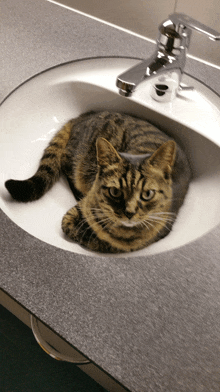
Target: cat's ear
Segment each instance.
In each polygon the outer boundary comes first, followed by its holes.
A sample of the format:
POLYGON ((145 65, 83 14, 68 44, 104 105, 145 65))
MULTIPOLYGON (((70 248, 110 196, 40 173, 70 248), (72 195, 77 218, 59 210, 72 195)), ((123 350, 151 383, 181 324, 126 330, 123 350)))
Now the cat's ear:
POLYGON ((172 166, 174 165, 176 154, 176 142, 171 140, 164 143, 155 151, 153 155, 149 158, 147 163, 151 165, 152 166, 160 168, 164 173, 165 177, 167 176, 168 179, 169 175, 172 171, 172 166))
POLYGON ((96 142, 97 160, 99 165, 102 166, 108 166, 111 164, 122 161, 121 160, 121 158, 115 149, 110 142, 109 142, 105 139, 101 137, 99 138, 98 138, 96 142))
POLYGON ((150 158, 148 161, 151 165, 155 166, 159 166, 162 164, 168 165, 172 167, 175 161, 176 149, 176 144, 174 141, 170 140, 162 144, 154 153, 150 158))

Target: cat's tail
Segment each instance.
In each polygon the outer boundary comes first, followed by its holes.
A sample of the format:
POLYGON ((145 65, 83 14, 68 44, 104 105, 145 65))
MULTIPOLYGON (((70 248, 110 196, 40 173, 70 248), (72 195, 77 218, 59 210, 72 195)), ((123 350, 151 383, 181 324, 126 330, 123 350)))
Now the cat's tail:
POLYGON ((45 150, 40 162, 37 172, 30 178, 26 180, 20 181, 11 179, 5 182, 5 186, 13 198, 18 201, 23 202, 33 201, 38 199, 44 195, 53 185, 58 179, 60 175, 61 171, 61 165, 62 157, 65 151, 68 142, 70 137, 71 131, 73 125, 73 121, 69 121, 68 123, 64 125, 58 133, 53 138, 48 146, 45 150))

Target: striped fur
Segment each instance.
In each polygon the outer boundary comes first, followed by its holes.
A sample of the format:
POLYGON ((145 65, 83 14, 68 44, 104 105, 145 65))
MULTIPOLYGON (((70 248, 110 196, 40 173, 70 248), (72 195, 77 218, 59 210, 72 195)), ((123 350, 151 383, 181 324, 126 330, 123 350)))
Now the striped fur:
POLYGON ((63 153, 69 140, 72 127, 72 123, 70 121, 55 136, 52 140, 49 145, 45 150, 43 155, 41 159, 39 167, 35 175, 28 179, 23 181, 14 180, 10 180, 6 181, 5 185, 8 190, 14 199, 18 201, 25 202, 32 201, 36 200, 40 198, 52 187, 55 182, 59 179, 61 171, 61 164, 63 153))
POLYGON ((24 202, 36 200, 43 196, 59 178, 61 171, 67 176, 70 186, 78 201, 77 205, 69 210, 65 215, 62 222, 62 229, 68 237, 89 249, 101 252, 126 252, 140 249, 160 239, 169 233, 187 191, 190 178, 190 169, 185 155, 178 145, 166 135, 146 121, 124 114, 109 112, 90 112, 68 122, 54 137, 44 152, 38 169, 34 176, 24 181, 8 180, 5 185, 14 199, 24 202))

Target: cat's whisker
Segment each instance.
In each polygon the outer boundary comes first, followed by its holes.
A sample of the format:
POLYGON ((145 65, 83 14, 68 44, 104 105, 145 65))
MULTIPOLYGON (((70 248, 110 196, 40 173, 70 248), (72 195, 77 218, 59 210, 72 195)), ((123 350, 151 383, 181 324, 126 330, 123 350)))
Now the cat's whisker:
MULTIPOLYGON (((80 239, 82 243, 82 241, 85 235, 88 231, 89 229, 90 231, 90 226, 88 226, 85 231, 82 232, 82 235, 80 239)), ((95 233, 93 229, 92 234, 95 233)))
POLYGON ((147 228, 148 226, 148 230, 150 225, 151 228, 153 228, 159 233, 160 231, 163 227, 167 229, 168 230, 170 230, 167 225, 167 221, 166 221, 162 218, 149 216, 143 221, 142 221, 147 228), (157 227, 158 223, 161 227, 157 227))
MULTIPOLYGON (((99 220, 92 222, 92 228, 99 227, 101 224, 102 228, 106 228, 109 224, 112 224, 112 222, 110 218, 109 217, 105 217, 101 219, 97 217, 95 217, 99 220)), ((87 216, 87 220, 92 219, 94 219, 94 215, 92 214, 87 216)))
POLYGON ((152 228, 156 230, 156 232, 160 233, 158 232, 161 231, 154 226, 156 225, 154 225, 150 222, 147 220, 144 221, 144 222, 146 226, 148 229, 148 230, 152 230, 152 228))
POLYGON ((154 218, 167 220, 174 221, 176 218, 176 214, 171 212, 154 212, 148 217, 154 218))
POLYGON ((98 207, 90 207, 90 211, 95 211, 102 212, 102 209, 98 207))
POLYGON ((176 213, 170 212, 154 212, 153 215, 163 215, 172 216, 176 216, 176 213))
POLYGON ((105 230, 111 223, 112 225, 112 222, 110 218, 106 217, 107 218, 102 218, 104 219, 97 221, 99 222, 94 222, 94 224, 92 226, 93 231, 92 232, 90 236, 88 242, 88 246, 95 235, 98 239, 98 236, 94 229, 94 226, 100 226, 98 225, 104 223, 106 224, 102 225, 102 229, 105 230))
POLYGON ((142 222, 148 225, 147 226, 147 227, 152 226, 150 227, 154 227, 154 226, 151 222, 150 223, 148 219, 146 219, 142 222))
POLYGON ((147 222, 143 221, 139 223, 141 224, 139 225, 146 227, 149 231, 150 229, 150 228, 147 222))
POLYGON ((104 228, 108 226, 108 224, 112 223, 113 222, 109 219, 111 218, 106 218, 101 220, 100 220, 97 222, 95 223, 103 226, 102 227, 104 226, 104 228))
POLYGON ((172 226, 172 223, 174 222, 169 222, 162 220, 163 221, 159 220, 159 221, 156 219, 151 219, 152 222, 155 222, 155 225, 158 225, 159 224, 162 229, 164 227, 167 228, 169 231, 172 226), (170 227, 167 226, 170 225, 170 227))
POLYGON ((148 215, 148 219, 155 221, 164 221, 164 218, 162 217, 158 217, 160 216, 156 217, 152 216, 154 215, 148 215))
POLYGON ((176 220, 175 219, 169 218, 165 218, 157 216, 159 217, 155 217, 151 215, 152 216, 148 216, 148 220, 149 219, 152 221, 159 222, 157 223, 162 222, 172 223, 176 220))
MULTIPOLYGON (((77 231, 76 230, 76 235, 77 235, 79 234, 81 229, 82 229, 83 225, 87 223, 87 218, 82 218, 80 221, 75 227, 77 231)), ((81 207, 78 203, 78 207, 81 211, 81 207)), ((86 232, 88 229, 87 227, 87 229, 86 232)))
POLYGON ((77 226, 76 224, 76 228, 77 230, 76 232, 77 236, 83 226, 87 221, 85 218, 81 220, 77 226))

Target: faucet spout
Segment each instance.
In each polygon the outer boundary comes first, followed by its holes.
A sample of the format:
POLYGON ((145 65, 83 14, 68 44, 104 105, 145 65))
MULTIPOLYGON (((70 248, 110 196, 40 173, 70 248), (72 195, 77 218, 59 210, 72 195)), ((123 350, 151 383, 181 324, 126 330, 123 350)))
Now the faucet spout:
POLYGON ((147 79, 152 78, 158 75, 158 74, 172 71, 176 71, 179 81, 181 77, 185 63, 185 57, 183 54, 182 56, 178 54, 178 57, 174 55, 168 55, 168 54, 158 50, 155 54, 148 59, 141 62, 126 71, 118 76, 116 84, 119 89, 119 93, 124 96, 128 97, 132 95, 136 88, 139 84, 147 79))
POLYGON ((138 85, 146 79, 146 73, 149 66, 153 60, 153 55, 150 59, 142 61, 136 65, 129 69, 124 72, 118 76, 116 84, 119 89, 119 93, 124 96, 128 97, 132 95, 138 85))

